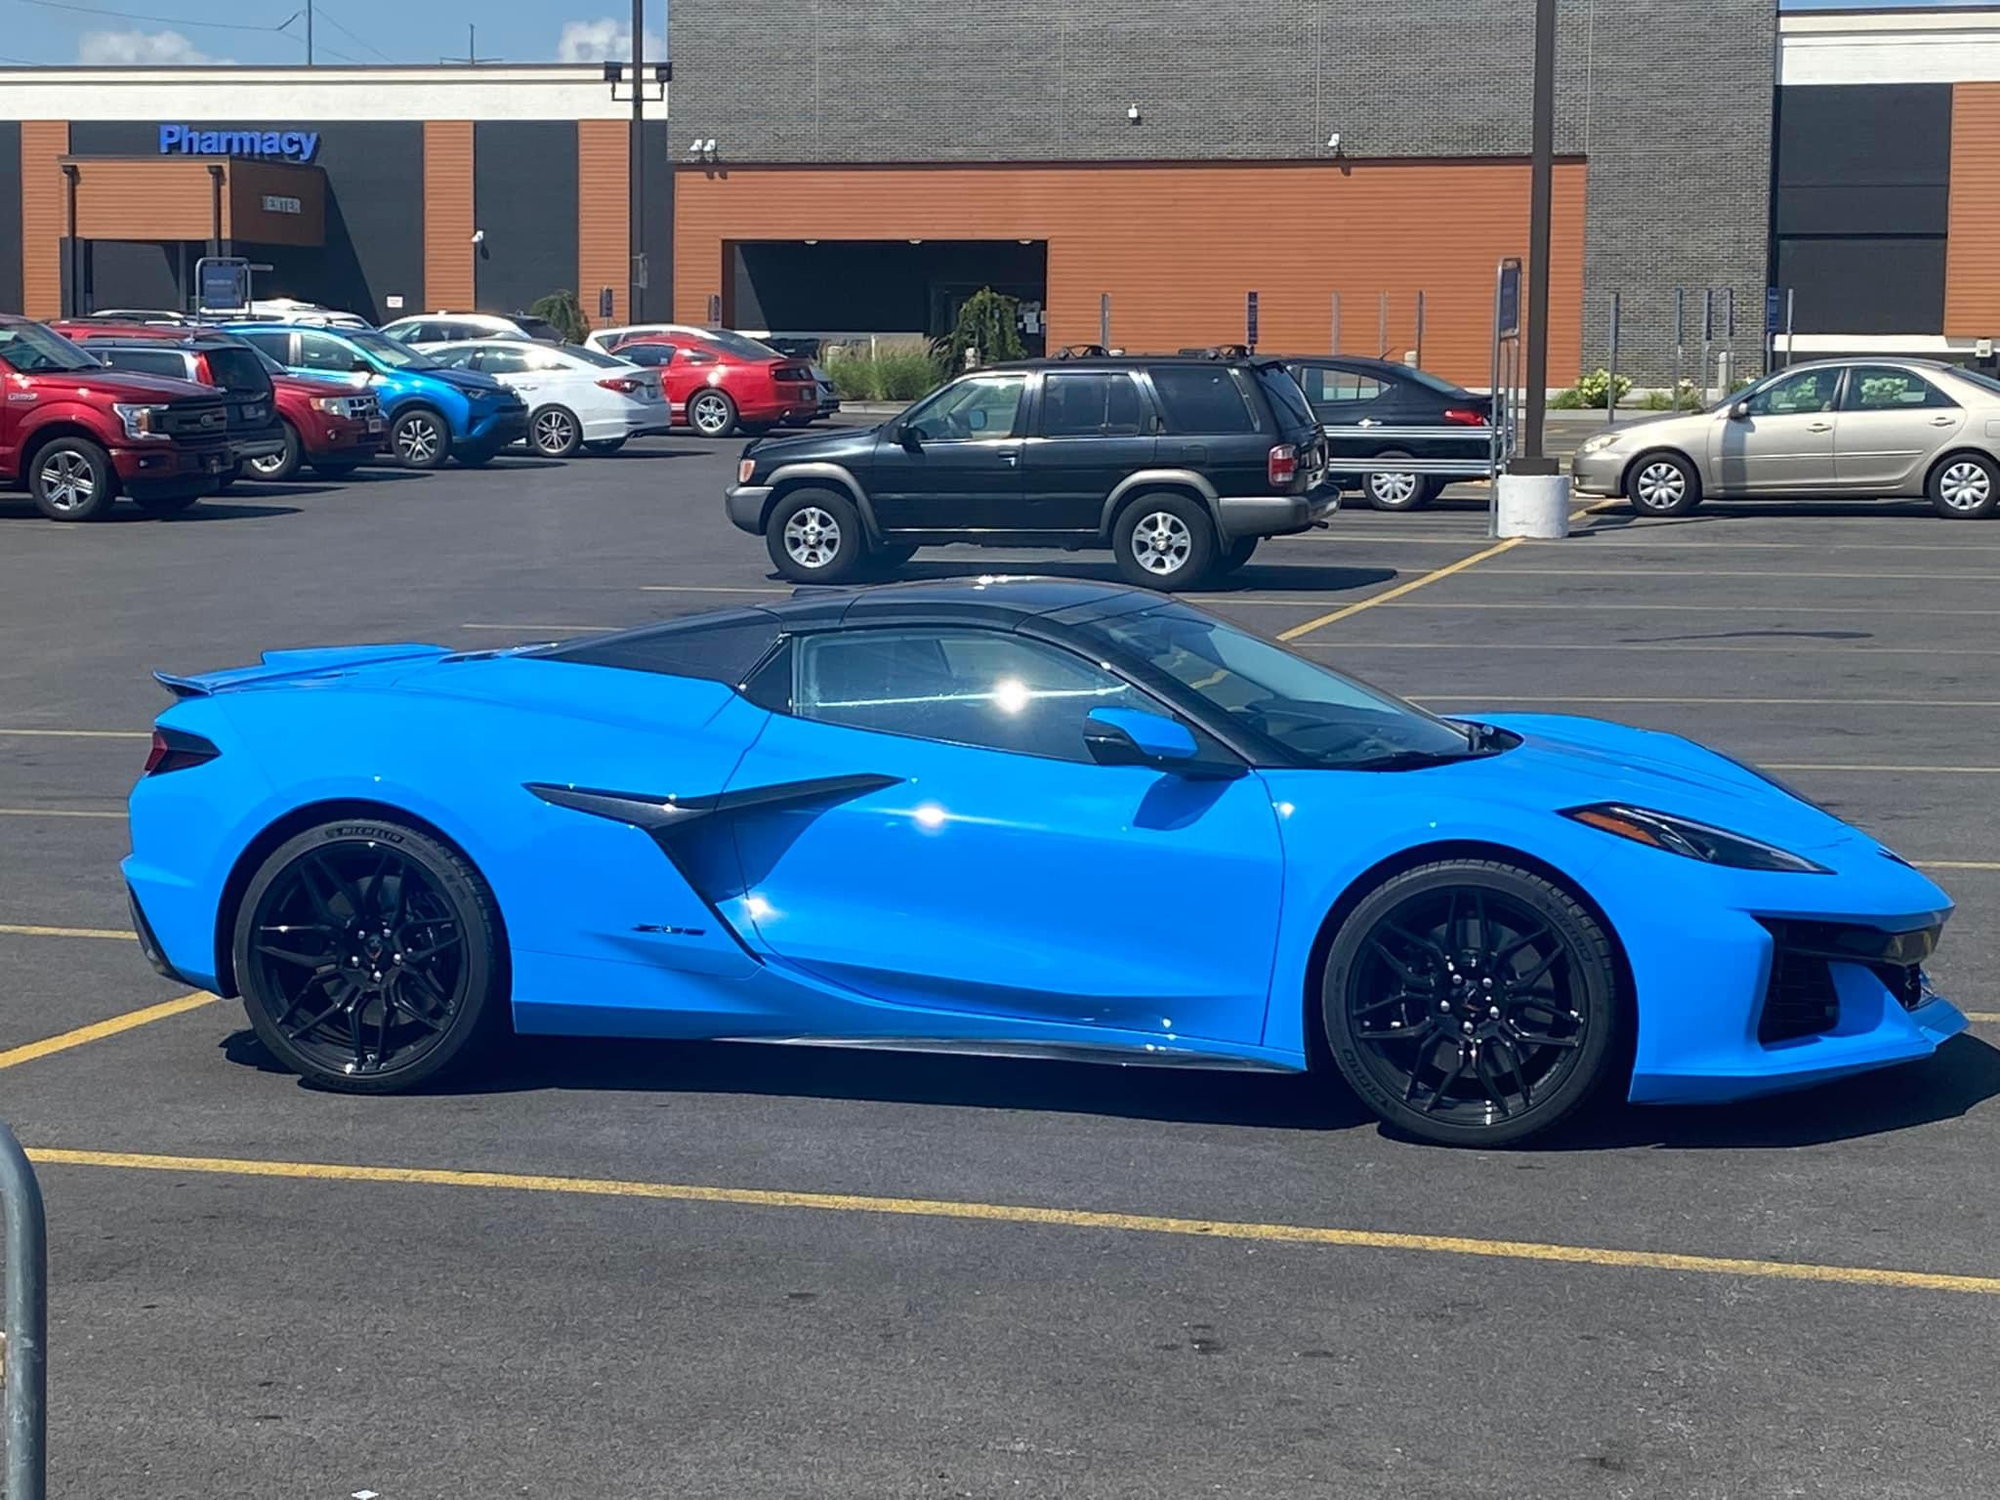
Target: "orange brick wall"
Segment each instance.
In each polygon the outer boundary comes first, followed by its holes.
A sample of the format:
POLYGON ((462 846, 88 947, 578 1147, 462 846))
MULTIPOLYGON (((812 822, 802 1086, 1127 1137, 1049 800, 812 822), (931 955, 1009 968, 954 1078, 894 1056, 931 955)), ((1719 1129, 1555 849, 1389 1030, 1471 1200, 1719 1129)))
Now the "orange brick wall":
POLYGON ((629 285, 629 126, 623 121, 583 121, 578 123, 578 296, 593 324, 600 323, 597 298, 602 287, 613 288, 612 326, 626 322, 629 285))
POLYGON ((23 261, 23 309, 29 317, 52 318, 61 314, 62 253, 61 242, 65 232, 66 182, 57 160, 69 152, 69 127, 67 121, 23 121, 20 130, 23 261))
POLYGON ((469 239, 474 231, 473 123, 469 121, 429 121, 424 124, 424 308, 403 310, 407 313, 438 309, 471 310, 475 304, 475 250, 469 239))
POLYGON ((1944 332, 1949 335, 1977 337, 2000 336, 2000 247, 2000 83, 1957 83, 1953 99, 1944 332))
MULTIPOLYGON (((1113 296, 1113 340, 1126 348, 1156 350, 1243 340, 1245 292, 1260 293, 1260 348, 1323 352, 1330 339, 1330 293, 1343 294, 1343 351, 1376 354, 1378 295, 1391 295, 1390 353, 1410 347, 1415 292, 1427 294, 1426 366, 1471 384, 1487 382, 1495 262, 1526 248, 1529 176, 1526 163, 1316 163, 1276 164, 734 168, 675 173, 675 313, 680 320, 704 321, 710 295, 722 294, 726 243, 732 240, 1033 239, 1047 241, 1049 347, 1096 340, 1101 292, 1113 296)), ((1551 305, 1550 384, 1567 385, 1577 376, 1580 359, 1585 167, 1578 161, 1557 167, 1551 305)))

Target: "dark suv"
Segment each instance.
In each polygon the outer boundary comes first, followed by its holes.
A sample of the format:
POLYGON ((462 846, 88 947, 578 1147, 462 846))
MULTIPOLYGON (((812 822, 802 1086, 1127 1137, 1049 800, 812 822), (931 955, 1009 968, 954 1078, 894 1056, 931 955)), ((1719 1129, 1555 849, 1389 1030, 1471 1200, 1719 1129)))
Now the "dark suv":
POLYGON ((246 467, 283 456, 287 448, 286 434, 278 413, 272 379, 256 350, 230 334, 167 325, 108 328, 82 319, 51 326, 114 368, 172 377, 221 389, 227 401, 231 462, 221 478, 223 485, 243 476, 246 467))
POLYGON ((1187 588, 1244 564, 1263 537, 1307 530, 1338 505, 1337 495, 1315 496, 1325 468, 1322 433, 1297 384, 1275 360, 1203 356, 1093 356, 1009 363, 961 376, 879 428, 749 443, 727 498, 728 517, 740 530, 763 535, 778 571, 796 582, 834 582, 899 565, 920 546, 956 543, 1111 550, 1126 580, 1159 589, 1187 588))

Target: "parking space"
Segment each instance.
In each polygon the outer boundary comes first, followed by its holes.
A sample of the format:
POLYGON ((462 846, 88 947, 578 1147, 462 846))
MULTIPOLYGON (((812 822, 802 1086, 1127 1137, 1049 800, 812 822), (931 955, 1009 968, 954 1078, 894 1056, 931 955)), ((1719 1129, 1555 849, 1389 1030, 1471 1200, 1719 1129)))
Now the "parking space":
MULTIPOLYGON (((1387 1136, 1320 1079, 1122 1070, 796 1049, 524 1041, 451 1090, 377 1101, 313 1093, 271 1066, 233 1006, 186 1000, 125 942, 118 809, 163 696, 148 672, 236 666, 273 647, 411 639, 482 648, 790 594, 720 510, 735 447, 676 439, 562 466, 502 459, 488 471, 245 489, 174 522, 58 528, 0 502, 0 587, 11 637, 0 677, 0 1115, 40 1152, 54 1238, 53 1443, 57 1493, 210 1495, 685 1494, 808 1496, 1306 1494, 1520 1496, 1835 1494, 1978 1495, 1996 1455, 1982 1401, 2000 1300, 1988 1183, 2000 1129, 2000 642, 2000 528, 1942 523, 1917 507, 1718 506, 1665 523, 1597 510, 1569 541, 1494 548, 1469 496, 1409 516, 1347 510, 1326 531, 1274 542, 1202 604, 1447 712, 1586 713, 1693 736, 1777 770, 1931 871, 1959 900, 1935 973, 1978 1022, 1929 1063, 1751 1106, 1614 1111, 1545 1146, 1487 1154, 1424 1149, 1387 1136), (125 1015, 141 1022, 33 1056, 23 1049, 125 1015)), ((1105 557, 945 548, 918 555, 914 576, 1026 570, 1113 577, 1105 557)))

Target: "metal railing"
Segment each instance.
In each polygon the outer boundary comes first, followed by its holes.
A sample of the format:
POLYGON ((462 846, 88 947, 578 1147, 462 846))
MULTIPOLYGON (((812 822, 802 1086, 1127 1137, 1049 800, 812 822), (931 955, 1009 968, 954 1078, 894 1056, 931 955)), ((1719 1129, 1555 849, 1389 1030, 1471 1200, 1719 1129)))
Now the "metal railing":
POLYGON ((0 1213, 5 1217, 5 1341, 0 1350, 0 1385, 4 1385, 5 1417, 5 1500, 46 1500, 46 1231, 43 1202, 34 1170, 12 1132, 0 1124, 0 1213))

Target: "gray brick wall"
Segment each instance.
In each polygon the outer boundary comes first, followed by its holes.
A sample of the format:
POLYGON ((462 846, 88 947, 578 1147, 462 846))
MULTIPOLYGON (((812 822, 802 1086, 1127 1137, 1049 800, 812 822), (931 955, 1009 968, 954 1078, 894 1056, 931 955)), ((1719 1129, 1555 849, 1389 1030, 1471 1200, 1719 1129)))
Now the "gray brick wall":
MULTIPOLYGON (((713 136, 724 161, 800 163, 1323 158, 1333 130, 1351 157, 1523 155, 1528 147, 1532 8, 1525 0, 1017 0, 988 12, 941 0, 674 0, 672 22, 674 140, 713 136)), ((1776 0, 1560 0, 1558 150, 1589 155, 1585 364, 1603 359, 1609 292, 1625 293, 1629 349, 1668 347, 1672 286, 1734 286, 1745 355, 1755 356, 1766 262, 1776 0)), ((1447 204, 1425 232, 1451 233, 1447 204)))

